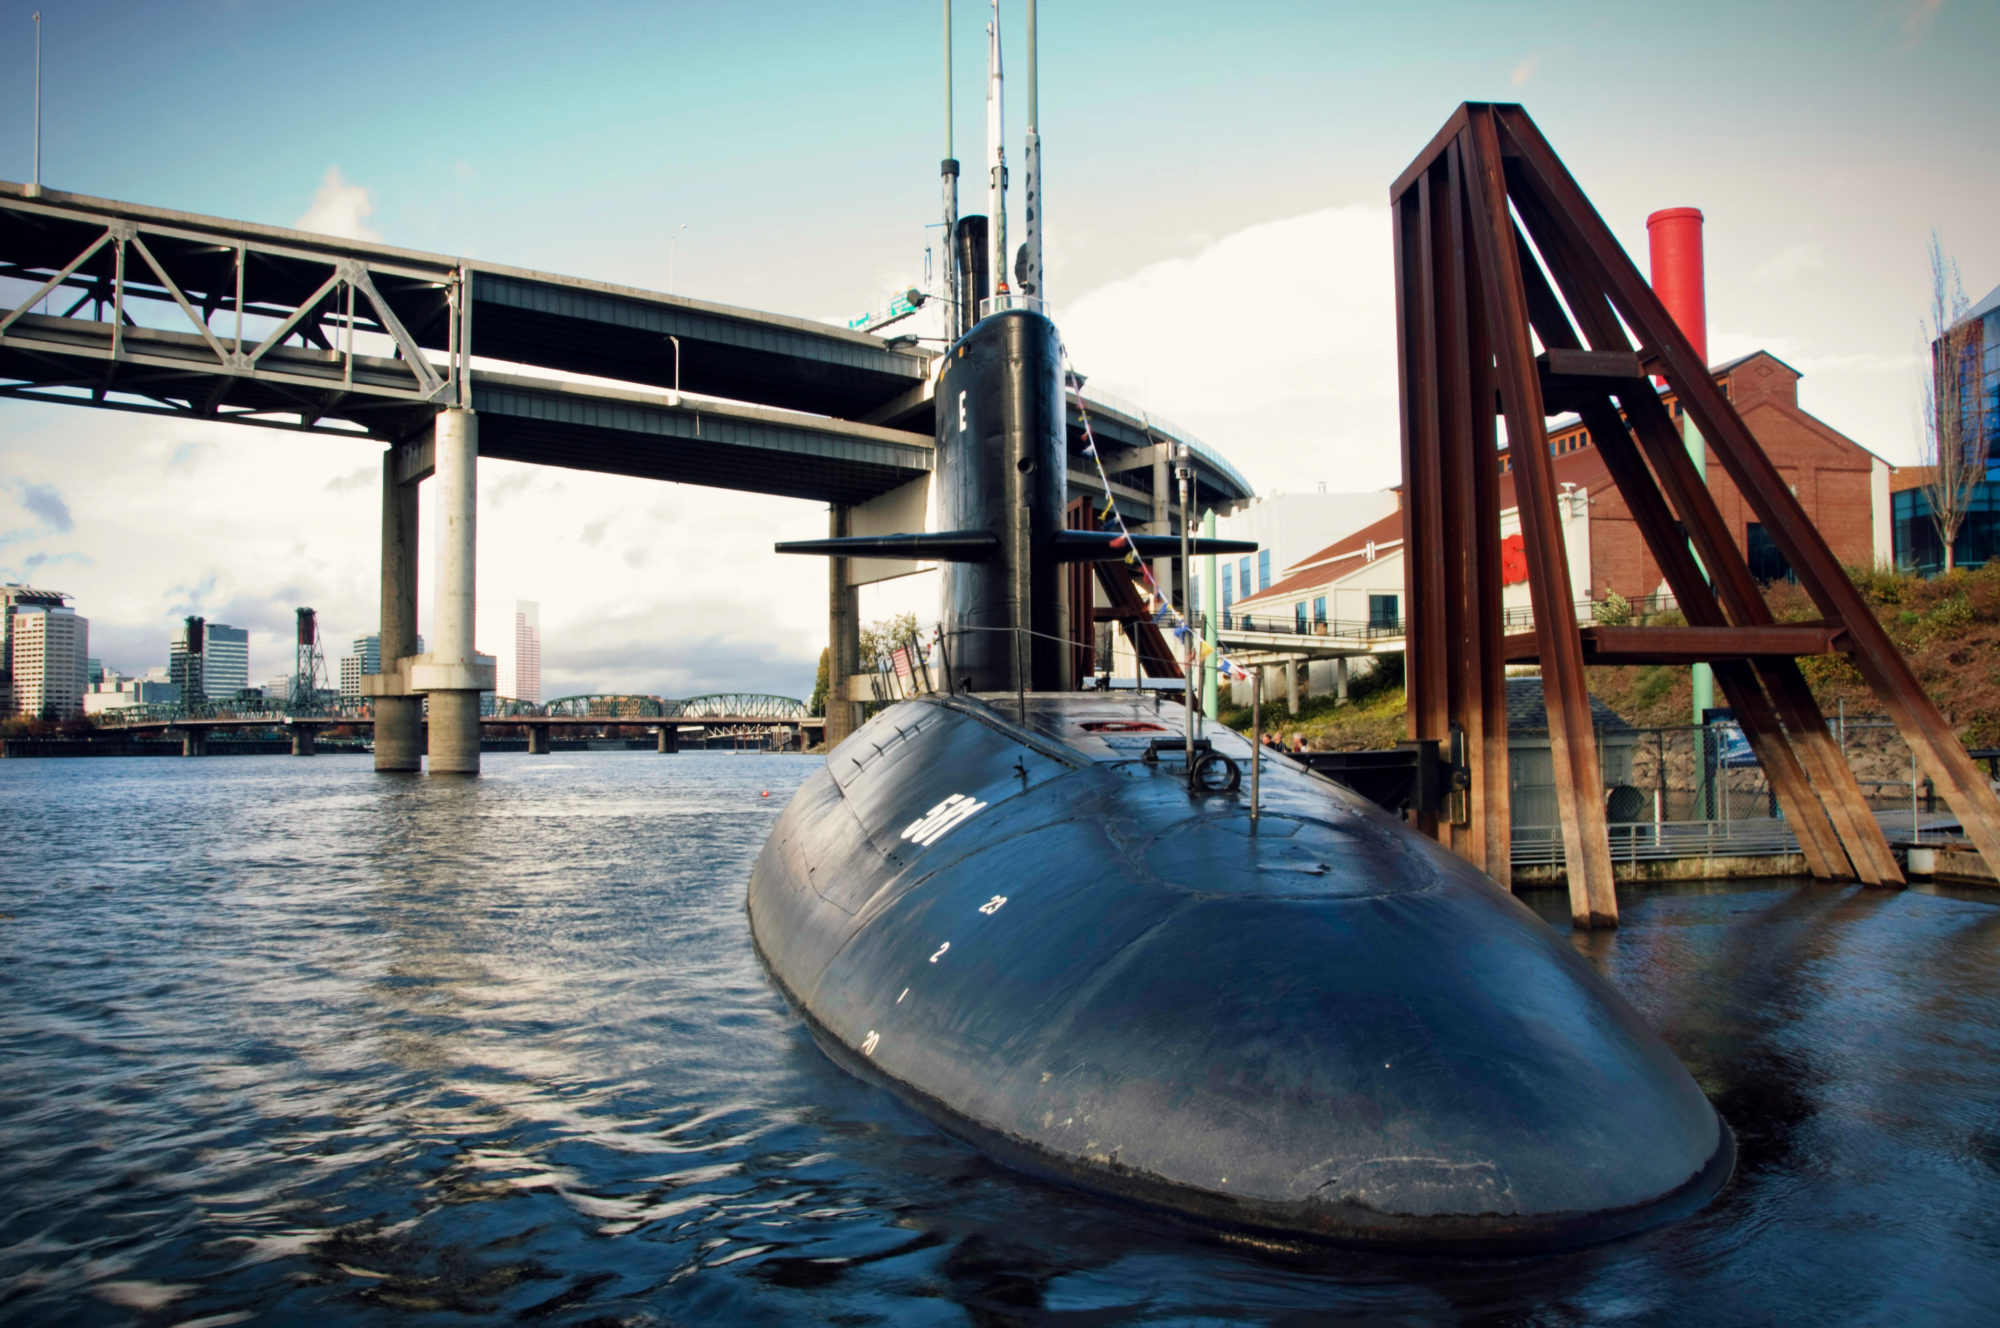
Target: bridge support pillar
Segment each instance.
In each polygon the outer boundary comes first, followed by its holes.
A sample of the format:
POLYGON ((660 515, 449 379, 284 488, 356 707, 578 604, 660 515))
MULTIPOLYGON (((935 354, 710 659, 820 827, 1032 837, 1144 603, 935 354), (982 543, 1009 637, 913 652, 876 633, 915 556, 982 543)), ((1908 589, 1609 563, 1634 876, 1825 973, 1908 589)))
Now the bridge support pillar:
MULTIPOLYGON (((846 739, 861 725, 862 703, 845 700, 847 679, 859 673, 859 625, 858 588, 850 584, 850 564, 847 558, 828 558, 830 602, 829 631, 829 690, 825 705, 825 745, 830 749, 846 739)), ((851 535, 851 508, 837 504, 830 506, 830 537, 839 538, 851 535)))
POLYGON ((316 729, 309 727, 294 727, 291 731, 291 755, 296 756, 311 756, 315 754, 316 744, 316 729))
POLYGON ((395 695, 373 690, 374 769, 381 772, 418 772, 423 766, 423 698, 407 692, 407 660, 417 653, 417 584, 416 561, 419 520, 418 484, 402 481, 395 449, 384 453, 379 657, 381 674, 363 684, 378 689, 386 682, 403 689, 395 695))
POLYGON ((1298 711, 1298 659, 1287 657, 1283 666, 1288 714, 1296 715, 1298 711))
POLYGON ((549 727, 545 725, 528 725, 526 729, 529 755, 548 755, 551 749, 551 735, 549 727))
POLYGON ((181 729, 182 757, 199 757, 206 754, 205 731, 197 729, 181 729))
POLYGON ((1339 656, 1333 662, 1333 670, 1336 700, 1340 703, 1349 701, 1349 662, 1347 657, 1339 656))
POLYGON ((660 754, 669 754, 678 752, 679 748, 678 737, 678 725, 668 724, 660 727, 657 731, 657 749, 660 754))
POLYGON ((431 652, 419 657, 411 671, 413 688, 429 697, 428 768, 431 774, 477 774, 480 767, 480 691, 493 688, 492 665, 482 665, 475 651, 477 418, 472 410, 454 408, 439 412, 435 425, 434 472, 437 563, 435 639, 431 652))

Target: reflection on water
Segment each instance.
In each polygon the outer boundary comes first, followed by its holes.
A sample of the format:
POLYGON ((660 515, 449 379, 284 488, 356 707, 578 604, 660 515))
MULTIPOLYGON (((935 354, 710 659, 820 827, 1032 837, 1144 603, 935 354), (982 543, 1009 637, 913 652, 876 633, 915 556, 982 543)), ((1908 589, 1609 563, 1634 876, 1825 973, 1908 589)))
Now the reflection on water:
MULTIPOLYGON (((1880 893, 1777 882, 1656 888, 1622 897, 1626 929, 1574 939, 1665 1033, 1739 1133, 1740 1176, 1711 1209, 1678 1225, 1575 1255, 1484 1262, 1270 1251, 1012 1176, 829 1065, 767 983, 750 948, 741 902, 751 861, 811 758, 611 754, 492 757, 478 782, 375 777, 364 758, 56 761, 0 763, 0 1321, 222 1324, 516 1318, 546 1323, 1411 1321, 1709 1323, 1975 1321, 2000 1311, 2000 893, 1880 893)), ((1553 925, 1566 928, 1566 901, 1549 891, 1529 900, 1553 925)))

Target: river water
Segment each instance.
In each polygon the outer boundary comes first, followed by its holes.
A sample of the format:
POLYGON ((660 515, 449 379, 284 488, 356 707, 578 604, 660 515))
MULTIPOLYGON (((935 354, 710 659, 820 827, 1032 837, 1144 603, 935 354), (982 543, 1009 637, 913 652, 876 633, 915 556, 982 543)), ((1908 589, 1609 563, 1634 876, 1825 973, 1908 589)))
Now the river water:
MULTIPOLYGON (((1625 893, 1625 930, 1575 940, 1663 1031, 1739 1133, 1741 1169, 1715 1205, 1682 1223, 1582 1253, 1509 1260, 1417 1259, 1337 1251, 1280 1255, 1008 1173, 830 1065, 765 980, 741 908, 748 871, 771 824, 817 757, 610 753, 489 757, 477 782, 374 776, 365 757, 4 761, 0 779, 0 1323, 894 1323, 1957 1323, 2000 1319, 2000 892, 1879 892, 1770 881, 1625 893)), ((1561 896, 1530 898, 1552 925, 1567 928, 1561 896)))

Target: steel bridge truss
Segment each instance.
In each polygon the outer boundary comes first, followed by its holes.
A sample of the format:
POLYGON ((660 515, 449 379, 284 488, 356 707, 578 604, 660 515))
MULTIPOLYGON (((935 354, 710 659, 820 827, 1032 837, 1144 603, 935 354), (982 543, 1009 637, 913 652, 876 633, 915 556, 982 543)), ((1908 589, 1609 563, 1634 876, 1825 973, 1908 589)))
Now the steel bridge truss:
MULTIPOLYGON (((610 724, 676 719, 693 726, 709 719, 740 726, 745 735, 760 730, 758 724, 791 724, 810 718, 805 701, 770 694, 708 694, 683 700, 641 695, 593 694, 559 698, 540 704, 496 696, 486 720, 595 720, 610 724)), ((118 728, 138 725, 265 722, 276 724, 307 721, 332 724, 373 721, 371 701, 346 699, 333 704, 305 707, 274 700, 261 704, 208 700, 193 706, 176 703, 154 703, 105 711, 94 717, 101 728, 118 728)), ((719 734, 730 730, 710 724, 719 734)))
POLYGON ((8 233, 11 260, 0 268, 11 287, 0 301, 0 395, 212 420, 399 440, 427 426, 439 408, 469 404, 470 273, 461 267, 387 260, 233 234, 98 214, 12 197, 0 199, 0 224, 8 233), (433 363, 420 346, 425 340, 446 345, 444 363, 433 363))

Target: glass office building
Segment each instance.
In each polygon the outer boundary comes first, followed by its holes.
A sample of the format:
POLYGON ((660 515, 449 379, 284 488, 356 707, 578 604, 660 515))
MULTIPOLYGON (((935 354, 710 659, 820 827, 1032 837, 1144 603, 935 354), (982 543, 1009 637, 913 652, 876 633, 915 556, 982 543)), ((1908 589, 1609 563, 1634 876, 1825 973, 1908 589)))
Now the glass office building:
MULTIPOLYGON (((1996 287, 1966 316, 1972 332, 1960 366, 1963 408, 1968 434, 1985 442, 1986 479, 1973 490, 1967 514, 1953 543, 1954 565, 1961 568, 1981 567, 1993 558, 2000 547, 2000 287, 1996 287)), ((1929 576, 1943 570, 1944 558, 1928 492, 1920 486, 1892 494, 1893 543, 1897 568, 1929 576)))

